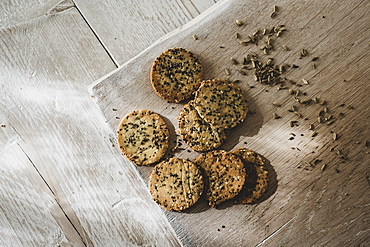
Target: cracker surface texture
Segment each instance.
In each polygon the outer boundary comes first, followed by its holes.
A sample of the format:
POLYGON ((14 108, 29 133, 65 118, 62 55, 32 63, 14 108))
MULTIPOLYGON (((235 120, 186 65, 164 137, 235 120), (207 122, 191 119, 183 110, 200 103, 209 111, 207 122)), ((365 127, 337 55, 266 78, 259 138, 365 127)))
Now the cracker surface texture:
POLYGON ((122 152, 128 160, 138 165, 150 165, 159 161, 165 154, 168 148, 169 142, 169 131, 167 126, 163 119, 157 114, 152 111, 146 110, 136 110, 124 117, 118 127, 117 134, 117 141, 122 152))
POLYGON ((260 198, 262 197, 268 186, 268 172, 266 168, 263 160, 261 156, 255 152, 244 148, 240 148, 232 152, 241 157, 246 166, 247 171, 248 175, 246 182, 242 190, 239 194, 234 200, 238 203, 247 204, 256 202, 260 198))
POLYGON ((226 129, 232 128, 244 121, 248 111, 248 106, 247 101, 241 89, 233 83, 218 79, 204 80, 196 93, 194 101, 194 105, 200 116, 206 121, 212 125, 216 126, 220 126, 226 129))
POLYGON ((179 131, 182 138, 186 143, 189 147, 196 151, 208 151, 213 150, 220 146, 225 140, 227 136, 225 131, 222 127, 218 126, 213 126, 202 119, 194 107, 191 100, 189 103, 185 105, 178 118, 179 124, 179 131))
POLYGON ((205 181, 207 192, 207 199, 211 207, 214 207, 224 201, 234 198, 241 191, 246 179, 246 171, 243 163, 239 157, 233 153, 227 152, 224 150, 215 150, 203 154, 195 160, 195 164, 200 167, 201 167, 204 172, 205 176, 205 181))
POLYGON ((150 75, 151 82, 154 89, 157 94, 164 99, 170 102, 178 103, 186 99, 190 98, 200 85, 203 75, 203 69, 200 60, 191 52, 182 48, 172 48, 165 51, 156 58, 151 68, 150 75))
POLYGON ((154 167, 149 180, 149 189, 151 196, 155 202, 167 210, 176 211, 182 211, 192 206, 199 200, 204 188, 203 178, 200 170, 195 164, 190 161, 183 159, 174 157, 167 161, 163 161, 154 167))

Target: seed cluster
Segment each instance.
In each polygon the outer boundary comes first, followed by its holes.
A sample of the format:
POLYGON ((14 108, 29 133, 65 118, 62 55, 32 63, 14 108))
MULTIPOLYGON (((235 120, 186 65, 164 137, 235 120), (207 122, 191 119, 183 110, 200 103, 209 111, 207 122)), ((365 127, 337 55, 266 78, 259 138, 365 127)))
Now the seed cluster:
MULTIPOLYGON (((274 59, 270 54, 277 49, 276 40, 282 36, 288 31, 285 25, 278 25, 271 28, 258 28, 250 35, 245 39, 241 39, 241 29, 237 29, 237 33, 236 37, 238 43, 243 46, 255 45, 267 56, 267 60, 261 59, 256 52, 251 51, 246 55, 241 63, 235 58, 231 59, 231 66, 242 66, 240 70, 254 70, 253 76, 256 82, 273 87, 276 86, 278 91, 287 91, 292 97, 293 102, 288 111, 293 113, 295 118, 289 122, 289 127, 296 127, 303 123, 301 120, 307 121, 307 125, 310 132, 309 137, 313 138, 322 135, 321 129, 325 126, 333 126, 338 120, 344 116, 342 112, 338 114, 329 110, 327 101, 318 98, 317 96, 311 97, 300 88, 308 86, 312 83, 304 77, 297 81, 288 78, 284 75, 288 70, 300 68, 298 65, 285 63, 278 65, 275 64, 274 59), (317 116, 306 116, 302 110, 311 105, 316 108, 322 106, 317 116)), ((317 56, 311 56, 311 54, 306 48, 299 48, 297 56, 298 59, 308 59, 311 63, 312 69, 316 69, 320 58, 317 56)), ((340 134, 330 131, 329 138, 336 144, 340 134)), ((272 114, 272 119, 280 119, 285 116, 279 111, 272 114)), ((278 7, 274 6, 271 16, 273 19, 279 11, 278 7)), ((292 50, 285 45, 280 45, 286 53, 292 50)), ((337 155, 343 163, 348 158, 342 155, 337 155)), ((273 102, 273 106, 284 107, 284 105, 278 102, 273 102)), ((295 137, 289 137, 289 140, 293 140, 295 137)), ((347 106, 348 109, 353 109, 353 107, 347 106)), ((250 86, 251 89, 256 86, 250 86)))

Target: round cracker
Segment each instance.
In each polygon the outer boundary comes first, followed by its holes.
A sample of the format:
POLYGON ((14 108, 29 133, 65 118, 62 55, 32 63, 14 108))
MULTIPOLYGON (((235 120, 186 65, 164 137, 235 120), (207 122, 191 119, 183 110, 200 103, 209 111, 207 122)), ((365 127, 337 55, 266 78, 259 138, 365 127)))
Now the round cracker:
POLYGON ((244 121, 248 111, 248 105, 243 93, 239 87, 233 83, 218 79, 204 80, 196 93, 194 101, 194 105, 199 114, 204 120, 213 125, 217 125, 222 127, 225 129, 229 129, 234 127, 244 121))
POLYGON ((178 119, 179 123, 179 131, 183 139, 189 147, 196 151, 206 151, 213 150, 220 146, 225 140, 227 136, 225 131, 222 127, 218 126, 213 126, 203 120, 193 106, 191 101, 189 104, 186 104, 180 114, 178 119))
POLYGON ((117 132, 118 133, 117 140, 122 153, 132 162, 138 165, 150 165, 159 161, 165 154, 168 148, 169 142, 169 131, 167 126, 163 119, 157 114, 148 110, 137 110, 130 113, 122 119, 117 132))
POLYGON ((166 161, 163 161, 154 167, 149 180, 149 190, 151 195, 155 202, 167 210, 181 211, 190 207, 198 201, 204 189, 203 178, 200 170, 190 161, 183 159, 174 157, 166 161))
POLYGON ((151 68, 150 77, 153 88, 158 95, 168 101, 177 103, 182 101, 191 97, 193 93, 197 90, 200 85, 203 75, 203 68, 198 58, 191 52, 182 48, 172 48, 165 51, 156 58, 151 68))
POLYGON ((239 155, 245 163, 248 174, 245 185, 242 190, 239 194, 235 199, 237 203, 247 204, 252 203, 256 201, 262 197, 268 186, 268 172, 266 168, 263 160, 261 156, 255 152, 244 148, 240 148, 232 152, 233 153, 239 155))
POLYGON ((241 191, 243 186, 245 182, 246 175, 246 171, 243 163, 239 157, 235 154, 228 152, 224 150, 215 150, 203 154, 195 160, 195 164, 202 168, 205 174, 205 178, 207 189, 207 199, 211 207, 214 207, 224 201, 234 198, 241 191))

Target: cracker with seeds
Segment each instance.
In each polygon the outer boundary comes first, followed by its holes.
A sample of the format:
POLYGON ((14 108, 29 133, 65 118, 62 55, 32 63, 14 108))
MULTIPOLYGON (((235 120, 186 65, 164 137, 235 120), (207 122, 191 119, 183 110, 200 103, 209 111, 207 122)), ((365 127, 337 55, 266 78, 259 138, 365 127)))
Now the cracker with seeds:
POLYGON ((189 147, 196 151, 206 151, 213 150, 220 146, 224 142, 227 137, 225 131, 222 127, 218 126, 213 126, 203 120, 195 109, 191 101, 185 105, 178 118, 179 124, 179 131, 182 138, 186 143, 189 147))
POLYGON ((220 126, 226 129, 232 128, 244 121, 248 111, 248 106, 247 101, 243 93, 239 87, 233 83, 218 79, 204 80, 196 93, 194 101, 194 105, 199 114, 204 120, 213 125, 220 126))
POLYGON ((267 188, 268 184, 268 172, 266 168, 263 160, 261 156, 255 152, 244 148, 239 148, 238 150, 231 152, 238 155, 239 155, 245 163, 248 174, 245 185, 239 195, 235 197, 236 202, 244 204, 256 202, 263 195, 267 188))
POLYGON ((167 126, 163 119, 157 114, 148 110, 136 110, 124 117, 118 127, 117 134, 117 141, 122 152, 127 158, 129 160, 137 165, 150 165, 159 161, 165 154, 169 145, 169 131, 167 126))
POLYGON ((150 75, 151 82, 154 89, 159 96, 168 101, 177 103, 189 98, 190 98, 200 85, 203 75, 203 70, 200 60, 191 52, 182 48, 172 48, 165 51, 156 58, 151 68, 150 75))
POLYGON ((203 178, 200 170, 195 164, 187 160, 179 158, 170 158, 169 160, 163 161, 155 166, 150 176, 149 183, 149 189, 151 196, 155 202, 167 210, 178 211, 184 210, 192 206, 199 200, 204 188, 203 178))
POLYGON ((205 182, 207 189, 207 199, 211 207, 214 207, 224 201, 234 198, 241 190, 245 182, 246 175, 246 171, 243 163, 239 157, 235 154, 228 152, 224 150, 215 150, 203 154, 195 160, 195 164, 203 169, 205 176, 205 182))

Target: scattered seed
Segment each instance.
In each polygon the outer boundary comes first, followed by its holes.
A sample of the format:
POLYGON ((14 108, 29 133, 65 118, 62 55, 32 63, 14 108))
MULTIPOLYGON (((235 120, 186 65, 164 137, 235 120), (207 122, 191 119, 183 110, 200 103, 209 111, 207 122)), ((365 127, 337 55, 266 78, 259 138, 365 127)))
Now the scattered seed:
POLYGON ((314 128, 315 128, 313 124, 310 124, 309 126, 309 130, 314 130, 314 128))
POLYGON ((240 41, 239 43, 244 46, 247 46, 250 41, 251 40, 242 40, 244 41, 240 41))
POLYGON ((333 140, 336 141, 337 139, 337 134, 335 133, 333 133, 333 140))
POLYGON ((303 84, 308 85, 309 83, 307 80, 303 79, 302 78, 303 84))
POLYGON ((192 35, 192 36, 194 40, 198 40, 198 36, 195 34, 192 35))
POLYGON ((223 46, 219 46, 219 48, 226 48, 223 46))
POLYGON ((282 45, 282 47, 285 51, 289 51, 288 47, 286 45, 282 45))
POLYGON ((327 113, 328 111, 328 109, 329 108, 325 107, 323 108, 323 112, 327 113))
POLYGON ((294 64, 293 63, 292 68, 299 68, 299 66, 294 64))
POLYGON ((311 101, 310 97, 309 99, 301 100, 300 103, 303 104, 309 104, 311 101))
POLYGON ((271 13, 270 16, 272 18, 274 18, 276 16, 276 12, 275 11, 271 13))
POLYGON ((240 82, 240 80, 237 80, 237 79, 232 82, 235 84, 236 84, 240 82))
POLYGON ((289 89, 288 92, 290 94, 294 94, 296 92, 292 89, 289 89))
POLYGON ((240 38, 240 36, 238 32, 235 34, 235 38, 238 39, 240 38))
POLYGON ((290 127, 294 127, 299 125, 298 124, 297 125, 298 121, 290 121, 290 127))
POLYGON ((314 103, 318 103, 318 99, 315 97, 313 97, 312 100, 314 103))
POLYGON ((316 64, 314 63, 313 62, 312 67, 315 71, 316 67, 316 64))
POLYGON ((231 74, 229 69, 228 68, 224 68, 226 69, 224 70, 227 75, 230 75, 231 74))
POLYGON ((298 112, 294 112, 299 118, 303 117, 302 114, 301 114, 298 112))
POLYGON ((366 147, 366 149, 369 145, 368 141, 366 139, 364 142, 364 147, 366 147))
POLYGON ((325 165, 322 165, 321 170, 322 171, 323 171, 327 168, 327 164, 323 164, 325 165))
POLYGON ((300 52, 301 57, 303 57, 307 56, 307 50, 303 49, 301 49, 300 52))
POLYGON ((326 101, 324 100, 320 102, 320 105, 326 105, 326 101))
POLYGON ((347 108, 350 109, 354 109, 354 107, 350 105, 348 105, 347 108))
POLYGON ((243 22, 239 20, 235 20, 235 24, 238 26, 242 26, 244 23, 243 22))
POLYGON ((272 103, 274 106, 281 107, 281 104, 277 102, 275 102, 272 103))
POLYGON ((313 137, 317 136, 318 133, 315 131, 314 131, 311 133, 311 137, 313 137))
POLYGON ((275 5, 274 4, 273 11, 274 12, 278 12, 278 7, 275 5))
POLYGON ((111 109, 114 111, 117 111, 117 109, 115 108, 111 109))
POLYGON ((319 59, 319 57, 314 57, 310 60, 313 61, 315 61, 319 59))
POLYGON ((232 58, 231 59, 232 64, 236 65, 240 63, 236 60, 237 59, 232 58))
POLYGON ((341 151, 338 149, 337 148, 333 148, 333 149, 336 153, 337 155, 341 155, 341 151))
POLYGON ((238 72, 242 75, 247 75, 247 72, 243 70, 238 70, 238 72))
POLYGON ((347 160, 347 157, 344 155, 341 155, 338 157, 344 160, 347 160))
POLYGON ((4 128, 7 126, 4 124, 2 124, 1 127, 4 128))
POLYGON ((273 117, 274 119, 278 119, 281 118, 277 113, 273 113, 273 117))
POLYGON ((327 125, 330 125, 334 123, 335 121, 336 120, 332 120, 328 122, 327 121, 327 125))
POLYGON ((318 123, 323 123, 323 119, 320 115, 320 117, 318 117, 318 123))

